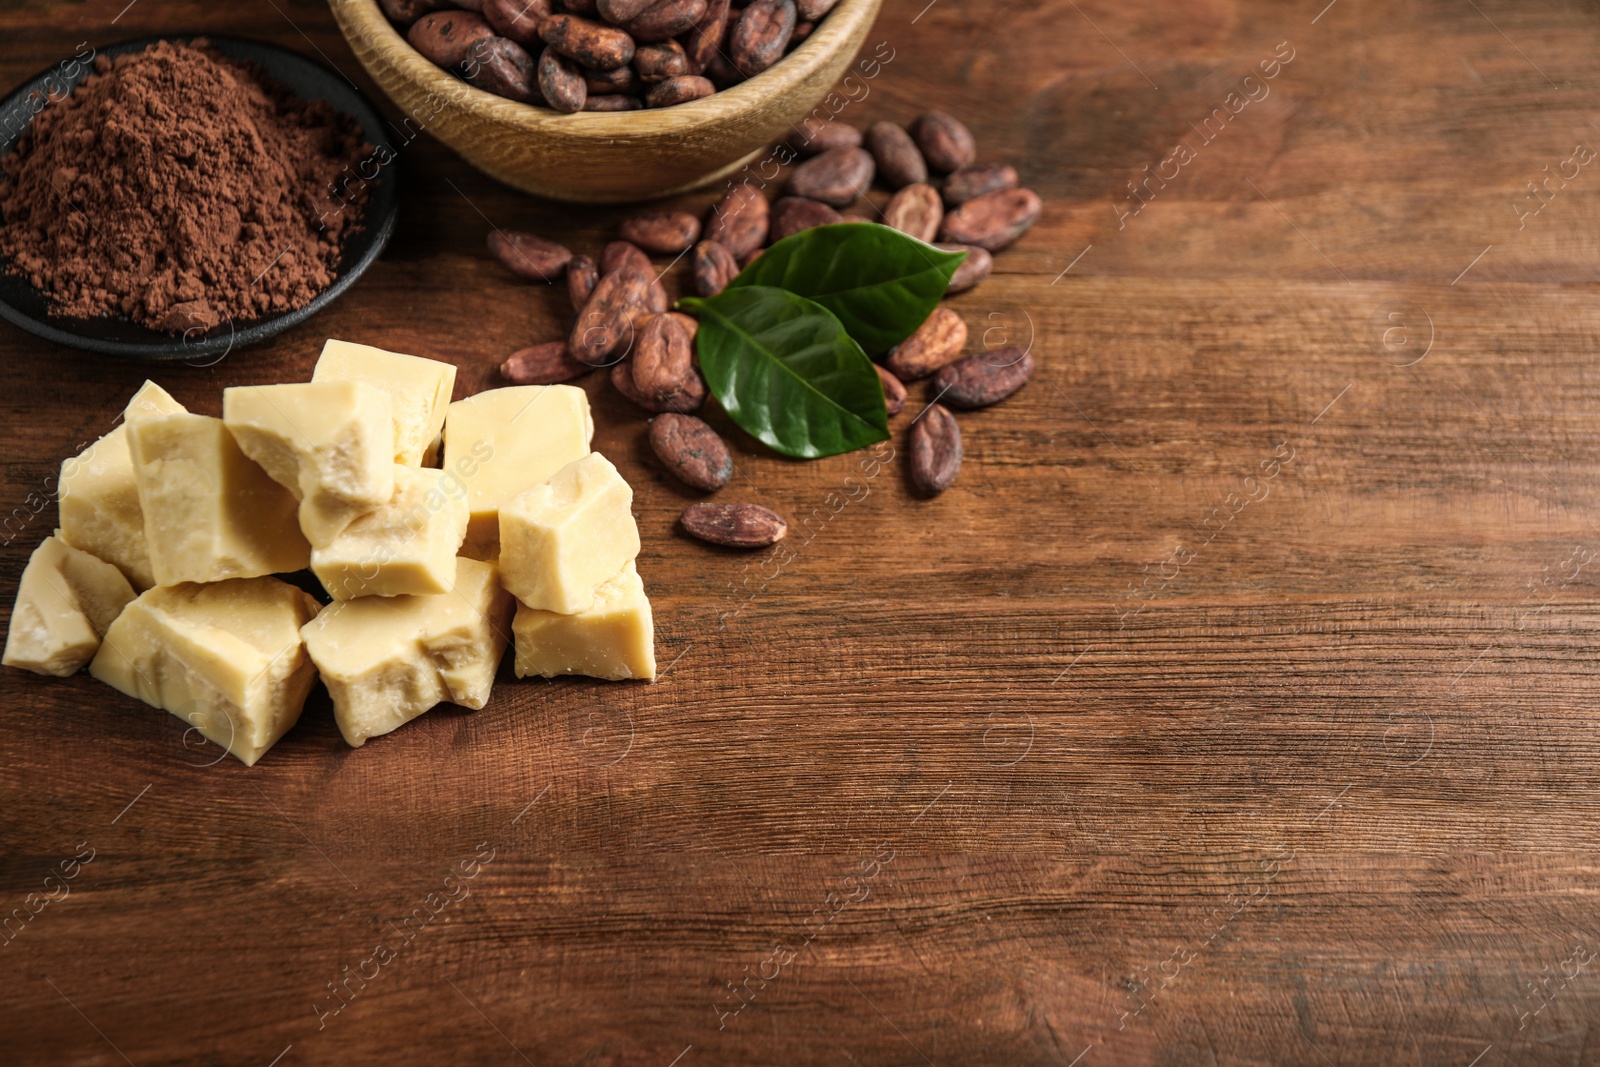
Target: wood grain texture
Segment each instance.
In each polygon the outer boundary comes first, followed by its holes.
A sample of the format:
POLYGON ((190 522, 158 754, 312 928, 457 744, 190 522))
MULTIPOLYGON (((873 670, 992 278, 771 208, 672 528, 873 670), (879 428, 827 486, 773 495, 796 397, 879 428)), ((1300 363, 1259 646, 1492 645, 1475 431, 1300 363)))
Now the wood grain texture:
MULTIPOLYGON (((905 120, 934 105, 969 119, 985 159, 1015 164, 1048 205, 1041 225, 956 301, 977 344, 1032 341, 1040 375, 1002 407, 961 417, 968 459, 957 486, 933 502, 914 500, 900 460, 784 462, 736 436, 738 475, 724 495, 773 506, 792 523, 784 566, 691 543, 673 525, 692 495, 659 469, 638 414, 592 379, 598 445, 633 482, 665 676, 655 686, 503 682, 483 712, 441 708, 356 752, 340 742, 324 696, 254 770, 185 744, 179 722, 92 682, 0 674, 0 889, 9 912, 83 842, 95 859, 1 951, 0 1061, 22 1064, 906 1064, 1600 1064, 1597 644, 1600 640, 1600 377, 1595 370, 1600 170, 1528 191, 1599 135, 1592 4, 1219 0, 1172 4, 1047 0, 1030 5, 892 0, 875 30, 897 53, 850 121, 905 120), (1212 135, 1196 130, 1285 42, 1294 56, 1212 135), (394 952, 335 1015, 328 984, 365 968, 381 940, 394 952), (454 904, 444 879, 482 845, 494 853, 454 904), (1194 157, 1129 200, 1182 142, 1194 157)), ((327 335, 454 361, 461 396, 493 384, 500 358, 569 329, 565 292, 514 280, 483 249, 488 226, 530 229, 595 255, 624 213, 542 203, 491 182, 424 136, 401 153, 407 207, 387 256, 330 311, 262 348, 156 375, 185 405, 216 414, 224 385, 304 379, 327 335)), ((0 601, 55 518, 49 479, 62 458, 110 427, 143 369, 55 349, 0 329, 0 500, 9 516, 0 601)), ((0 10, 0 78, 14 83, 82 41, 205 26, 319 54, 371 89, 318 0, 135 3, 29 3, 0 10)), ((894 423, 897 452, 926 388, 894 423)))

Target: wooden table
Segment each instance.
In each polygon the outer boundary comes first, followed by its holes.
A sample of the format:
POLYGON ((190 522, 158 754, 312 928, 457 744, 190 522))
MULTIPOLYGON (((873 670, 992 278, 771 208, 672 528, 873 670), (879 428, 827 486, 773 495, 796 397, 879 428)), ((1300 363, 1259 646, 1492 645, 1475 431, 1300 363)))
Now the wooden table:
MULTIPOLYGON (((480 713, 445 707, 358 751, 343 746, 320 691, 299 727, 253 770, 183 742, 180 722, 92 682, 0 673, 0 887, 9 913, 63 860, 92 853, 75 882, 1 949, 0 1061, 19 1064, 1085 1064, 1600 1064, 1600 859, 1596 838, 1600 377, 1594 368, 1600 169, 1573 164, 1600 141, 1592 5, 1496 0, 943 3, 891 0, 875 34, 896 56, 847 117, 862 124, 943 105, 972 122, 986 158, 1013 162, 1048 204, 1044 220, 959 307, 979 344, 1031 340, 1042 369, 1028 390, 963 420, 968 459, 957 487, 931 503, 912 497, 900 456, 789 463, 742 443, 736 496, 772 505, 794 522, 789 563, 708 550, 674 531, 690 498, 649 456, 639 415, 593 380, 598 445, 633 481, 664 676, 655 686, 503 682, 480 713)), ((105 430, 146 372, 204 413, 228 384, 302 380, 327 335, 448 359, 461 365, 460 396, 493 384, 500 357, 568 328, 563 296, 512 280, 483 251, 488 224, 532 229, 593 253, 624 213, 540 203, 496 185, 424 138, 404 153, 405 214, 385 259, 329 312, 271 344, 201 369, 88 359, 0 329, 0 507, 14 516, 0 597, 54 522, 49 480, 62 459, 105 430)), ((184 1, 26 2, 0 12, 0 81, 16 82, 79 43, 199 27, 271 39, 325 59, 370 88, 318 0, 184 1)))

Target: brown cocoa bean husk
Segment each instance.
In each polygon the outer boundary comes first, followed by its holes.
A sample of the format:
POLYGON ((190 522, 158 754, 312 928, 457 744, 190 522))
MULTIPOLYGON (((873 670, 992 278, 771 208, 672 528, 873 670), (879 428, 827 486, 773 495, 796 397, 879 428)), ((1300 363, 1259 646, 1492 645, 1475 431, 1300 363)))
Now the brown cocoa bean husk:
POLYGON ((484 0, 482 15, 497 34, 513 41, 527 49, 542 50, 543 44, 540 31, 546 18, 553 14, 552 0, 484 0))
POLYGON ((910 443, 909 465, 912 481, 921 492, 931 496, 940 494, 954 483, 959 473, 963 453, 960 430, 954 415, 941 405, 934 403, 913 422, 909 435, 910 443))
POLYGON ((585 81, 588 92, 592 95, 602 95, 634 93, 640 88, 641 80, 636 70, 630 65, 607 71, 584 70, 585 81))
POLYGON ((701 407, 709 393, 703 378, 697 369, 692 370, 685 382, 682 391, 664 400, 649 397, 638 391, 633 383, 631 369, 627 363, 618 363, 612 367, 610 374, 611 383, 617 391, 641 409, 653 413, 692 413, 701 407))
POLYGON ((915 381, 929 376, 948 364, 960 358, 968 336, 968 330, 960 315, 949 308, 941 306, 935 309, 918 330, 891 351, 884 363, 892 373, 903 381, 915 381))
POLYGON ((579 315, 569 340, 569 350, 576 359, 595 366, 603 365, 626 354, 634 339, 634 321, 647 311, 647 292, 656 278, 653 270, 630 263, 602 276, 579 315))
POLYGON ((907 389, 902 382, 883 366, 874 364, 883 386, 887 414, 893 416, 903 410, 907 397, 907 389))
POLYGON ((474 86, 501 97, 523 103, 537 102, 543 104, 542 94, 537 83, 537 62, 522 46, 507 38, 497 36, 483 40, 474 46, 471 56, 464 65, 464 77, 474 86))
POLYGON ((575 312, 581 312, 587 303, 599 278, 598 266, 592 258, 581 254, 573 257, 567 268, 568 292, 575 312))
POLYGON ((982 408, 996 403, 1015 393, 1032 378, 1035 368, 1035 362, 1029 350, 1011 346, 974 355, 942 368, 935 379, 934 388, 944 404, 959 409, 982 408))
POLYGON ((891 189, 899 189, 912 184, 925 183, 928 178, 928 167, 917 146, 905 129, 892 122, 877 122, 868 128, 865 137, 865 145, 876 161, 878 178, 891 189))
POLYGON ((856 148, 861 146, 864 138, 862 132, 854 126, 835 120, 820 120, 809 116, 799 124, 788 140, 787 145, 800 155, 810 156, 836 148, 856 148))
POLYGON ((379 0, 380 6, 388 18, 403 29, 407 28, 416 20, 426 14, 451 6, 451 0, 379 0))
POLYGON ((837 4, 839 0, 797 0, 797 9, 798 17, 807 21, 816 22, 828 14, 837 4))
POLYGON ((626 264, 631 264, 642 270, 651 270, 652 264, 643 249, 629 240, 615 240, 607 243, 602 252, 599 262, 599 268, 602 276, 613 272, 626 264))
POLYGON ((838 148, 825 151, 802 162, 791 173, 788 186, 789 194, 820 201, 838 208, 849 206, 862 196, 871 184, 876 167, 873 156, 863 148, 838 148))
POLYGON ((654 4, 657 0, 597 0, 595 7, 597 13, 608 22, 618 26, 633 18, 654 4))
POLYGON ((538 67, 538 82, 541 93, 550 107, 558 112, 573 113, 583 110, 588 98, 587 88, 582 70, 576 62, 550 47, 546 47, 539 60, 538 67))
POLYGON ((976 245, 992 252, 1000 250, 1015 242, 1037 222, 1042 209, 1041 199, 1031 190, 1015 189, 986 194, 964 204, 946 216, 941 232, 941 239, 951 242, 976 245))
POLYGON ((703 541, 730 548, 758 548, 770 546, 787 535, 787 523, 776 513, 762 506, 750 503, 701 502, 690 506, 679 521, 686 532, 703 541))
POLYGON ((691 247, 699 238, 701 231, 701 221, 691 213, 679 211, 639 213, 624 220, 621 226, 622 237, 646 251, 663 255, 675 255, 691 247))
POLYGON ((643 104, 636 96, 621 94, 591 95, 586 99, 583 110, 590 112, 616 112, 637 110, 642 109, 643 104))
POLYGON ((971 289, 991 274, 993 257, 987 250, 973 245, 942 243, 935 246, 947 251, 961 251, 967 253, 967 257, 955 272, 947 289, 947 294, 955 294, 971 289))
POLYGON ((601 70, 608 70, 627 65, 634 58, 635 42, 625 31, 575 15, 557 14, 546 19, 541 31, 541 37, 551 48, 583 66, 601 70))
POLYGON ((674 40, 639 47, 636 51, 632 69, 637 72, 639 80, 647 84, 653 84, 674 77, 700 73, 691 69, 689 58, 682 44, 674 40))
POLYGON ((715 85, 705 77, 693 75, 685 75, 666 79, 651 87, 646 94, 645 103, 650 108, 670 107, 700 99, 713 95, 716 91, 715 85))
POLYGON ((544 385, 557 384, 573 380, 593 370, 593 366, 574 359, 570 354, 566 341, 555 341, 532 346, 519 350, 502 363, 500 369, 502 375, 507 381, 517 385, 544 385))
POLYGON ((562 245, 525 232, 494 229, 487 236, 488 247, 500 262, 517 275, 533 280, 551 282, 561 277, 573 259, 572 253, 562 245))
POLYGON ((740 271, 737 260, 727 248, 715 240, 703 240, 696 246, 693 264, 693 272, 695 288, 698 295, 709 298, 720 294, 740 271))
POLYGON ((410 44, 427 59, 444 68, 456 70, 468 59, 474 45, 495 35, 493 28, 478 14, 457 10, 444 10, 423 15, 412 24, 406 35, 410 44))
POLYGON ((1016 188, 1020 182, 1015 168, 1005 164, 989 164, 965 167, 948 175, 943 182, 942 193, 946 206, 955 207, 986 194, 1016 188))
POLYGON ((947 174, 972 164, 977 156, 975 140, 968 127, 949 113, 935 110, 923 114, 915 122, 910 131, 929 168, 938 173, 947 174))
POLYGON ((689 486, 707 492, 714 492, 724 487, 731 478, 734 466, 730 450, 721 437, 704 421, 692 415, 665 412, 650 421, 649 440, 653 450, 668 471, 689 486))
POLYGON ((756 0, 747 6, 734 24, 728 39, 727 51, 733 67, 745 77, 751 77, 766 70, 784 55, 798 19, 794 0, 756 0))
POLYGON ((665 41, 692 29, 704 15, 707 7, 707 0, 660 0, 622 26, 636 42, 653 43, 665 41))
POLYGON ((713 208, 705 226, 705 237, 721 244, 738 259, 758 249, 765 243, 769 228, 770 207, 764 195, 748 182, 735 185, 713 208))
POLYGON ((937 235, 943 219, 944 211, 938 190, 925 182, 906 186, 894 194, 885 209, 884 220, 886 224, 923 242, 932 242, 937 235))
POLYGON ((640 324, 631 360, 632 380, 636 391, 659 404, 684 391, 686 381, 692 370, 692 346, 686 330, 671 314, 661 313, 647 316, 640 324))
POLYGON ((833 208, 821 202, 800 197, 782 197, 772 203, 769 237, 771 244, 804 230, 842 221, 842 216, 833 208))
POLYGON ((691 66, 690 73, 704 73, 714 56, 720 56, 730 18, 730 0, 709 0, 706 10, 695 26, 684 38, 684 46, 691 66))

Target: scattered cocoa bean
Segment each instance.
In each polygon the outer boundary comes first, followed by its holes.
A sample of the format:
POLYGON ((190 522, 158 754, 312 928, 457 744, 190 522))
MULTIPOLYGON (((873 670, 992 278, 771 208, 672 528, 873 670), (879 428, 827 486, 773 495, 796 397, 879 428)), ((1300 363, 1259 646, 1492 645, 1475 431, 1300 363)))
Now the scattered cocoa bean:
POLYGON ((716 92, 716 87, 709 79, 699 76, 685 75, 666 79, 653 86, 646 92, 645 105, 652 108, 669 107, 710 96, 716 92))
POLYGON ((772 545, 787 534, 787 522, 770 509, 750 503, 701 502, 688 507, 680 521, 685 531, 698 539, 721 546, 737 548, 758 548, 772 545))
POLYGON ((495 35, 493 28, 479 15, 457 10, 444 10, 423 15, 414 22, 407 33, 407 40, 422 55, 439 66, 455 70, 468 59, 475 44, 495 35))
POLYGON ((690 213, 681 211, 640 213, 625 219, 621 226, 621 232, 624 239, 649 252, 664 255, 675 255, 692 246, 699 238, 701 231, 700 219, 690 213))
POLYGON ((625 354, 634 340, 634 321, 648 310, 647 293, 653 283, 658 282, 653 269, 629 263, 601 276, 574 327, 569 342, 570 353, 578 360, 596 366, 605 364, 611 357, 625 354))
POLYGON ((967 257, 953 275, 946 294, 955 294, 971 289, 984 279, 991 273, 994 258, 987 250, 977 246, 947 243, 941 243, 936 246, 946 251, 963 251, 967 253, 967 257))
POLYGON ((825 151, 799 164, 791 173, 788 187, 790 195, 817 200, 835 207, 848 207, 863 195, 871 183, 876 167, 874 157, 866 150, 859 148, 838 148, 825 151))
POLYGON ((911 132, 929 168, 940 173, 949 173, 972 164, 976 155, 975 139, 965 124, 946 112, 935 110, 921 115, 912 126, 911 132))
POLYGON ((702 297, 712 297, 721 293, 740 270, 737 260, 727 248, 715 240, 703 240, 696 246, 693 265, 693 273, 696 292, 702 297))
POLYGON ((949 308, 941 306, 934 311, 918 330, 890 352, 885 362, 889 370, 904 382, 925 378, 958 359, 967 340, 968 330, 960 315, 949 308))
POLYGON ((769 228, 770 207, 767 200, 759 190, 747 183, 741 183, 732 187, 714 207, 705 227, 705 236, 721 244, 738 259, 761 247, 765 242, 769 228))
POLYGON ((942 192, 945 203, 952 208, 986 194, 1016 188, 1020 182, 1015 168, 1005 164, 989 164, 964 167, 948 175, 944 180, 942 192))
POLYGON ((567 278, 569 295, 575 312, 581 312, 587 303, 599 278, 598 266, 592 258, 582 255, 575 255, 567 266, 567 278))
POLYGON ((953 414, 940 404, 934 403, 913 422, 910 432, 910 473, 915 486, 927 495, 938 495, 954 483, 959 472, 963 454, 960 429, 953 414))
POLYGON ((507 38, 495 36, 483 40, 474 45, 471 56, 464 64, 463 77, 477 87, 504 98, 523 103, 542 102, 542 95, 537 84, 537 65, 535 60, 522 46, 507 38))
POLYGON ((935 390, 944 403, 952 407, 969 409, 989 406, 1012 395, 1030 380, 1035 370, 1035 362, 1029 350, 1012 346, 973 355, 940 369, 934 383, 935 390))
POLYGON ((699 73, 691 68, 689 57, 683 45, 673 40, 641 46, 636 51, 632 69, 637 71, 638 79, 647 84, 651 84, 675 77, 699 73))
POLYGON ((672 412, 686 414, 698 410, 703 404, 709 393, 703 378, 697 369, 693 369, 684 383, 683 390, 664 400, 649 397, 638 391, 633 383, 631 369, 627 364, 619 362, 612 367, 610 374, 612 386, 627 399, 643 410, 653 413, 672 412))
POLYGON ((767 69, 783 56, 798 20, 794 0, 756 0, 747 6, 734 24, 728 38, 727 51, 733 67, 745 77, 752 77, 767 69))
POLYGON ((1040 198, 1030 189, 1012 189, 986 194, 967 202, 946 216, 941 233, 942 239, 950 242, 976 245, 994 252, 1009 246, 1030 229, 1038 219, 1042 208, 1040 198))
POLYGON ((625 264, 631 264, 639 269, 653 273, 652 265, 649 258, 641 248, 629 240, 617 240, 606 243, 599 261, 599 269, 602 276, 612 273, 625 264))
POLYGON ((583 110, 590 112, 617 112, 639 110, 644 106, 636 96, 621 94, 591 95, 586 99, 583 110))
POLYGON ((842 218, 834 208, 822 202, 801 197, 785 196, 772 203, 769 239, 772 243, 807 229, 840 222, 842 218))
POLYGON ((861 146, 864 138, 862 132, 854 126, 835 120, 819 120, 808 116, 790 137, 787 143, 790 148, 802 155, 813 155, 837 148, 856 148, 861 146))
POLYGON ((893 416, 903 410, 908 395, 905 385, 887 369, 880 365, 873 364, 883 385, 887 415, 893 416))
POLYGON ((944 211, 938 190, 926 183, 917 183, 906 186, 894 194, 885 209, 884 220, 886 224, 921 241, 930 242, 936 237, 943 219, 944 211))
POLYGON ((519 276, 533 280, 551 282, 559 278, 568 267, 573 258, 572 253, 564 246, 525 232, 494 229, 489 232, 487 242, 489 249, 504 265, 519 276))
POLYGON ((591 95, 605 95, 637 92, 641 84, 640 76, 633 66, 624 66, 608 71, 584 70, 586 88, 591 95))
POLYGON ((731 478, 734 466, 730 450, 721 437, 704 421, 692 415, 665 413, 650 420, 649 440, 653 450, 669 472, 691 487, 713 493, 725 486, 731 478))
POLYGON ((639 394, 659 404, 684 391, 685 382, 692 370, 692 346, 686 330, 671 314, 660 313, 646 317, 639 328, 631 360, 633 385, 639 394))
POLYGON ((607 70, 626 65, 632 60, 635 52, 635 42, 625 31, 575 15, 557 14, 546 19, 540 33, 546 44, 563 55, 587 67, 603 70, 607 70))
POLYGON ((499 371, 506 380, 517 385, 546 385, 564 383, 593 371, 593 366, 574 359, 569 353, 567 343, 555 340, 519 350, 502 363, 499 371))
POLYGON ((695 317, 683 312, 669 312, 670 316, 677 320, 684 328, 692 345, 698 333, 699 323, 695 317))
POLYGON ((532 48, 542 49, 543 43, 540 33, 544 20, 554 12, 551 0, 484 0, 482 15, 497 34, 513 41, 527 49, 532 48))
POLYGON ((896 123, 879 121, 869 127, 865 136, 865 144, 876 162, 878 176, 890 189, 899 189, 911 184, 924 183, 928 180, 928 167, 920 151, 908 132, 896 123))
POLYGON ((546 47, 538 62, 538 82, 542 95, 551 108, 559 112, 573 113, 583 110, 587 100, 587 88, 582 70, 577 63, 550 47, 546 47))
POLYGON ((637 42, 652 43, 665 41, 693 28, 704 15, 707 7, 707 0, 659 0, 638 15, 624 24, 622 28, 637 42))

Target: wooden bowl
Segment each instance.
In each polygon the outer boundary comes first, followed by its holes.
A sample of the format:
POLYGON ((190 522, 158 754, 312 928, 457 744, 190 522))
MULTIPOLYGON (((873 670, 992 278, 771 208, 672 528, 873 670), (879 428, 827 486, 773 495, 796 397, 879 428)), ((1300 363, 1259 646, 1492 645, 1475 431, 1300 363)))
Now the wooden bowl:
POLYGON ((473 87, 424 58, 385 17, 376 0, 329 0, 332 12, 360 63, 407 117, 397 122, 401 141, 425 129, 477 168, 512 186, 537 195, 573 202, 612 203, 661 197, 702 186, 734 173, 791 132, 791 127, 813 111, 852 65, 881 7, 882 0, 842 0, 802 45, 757 77, 707 98, 667 108, 626 112, 561 114, 543 107, 510 101, 473 87))

